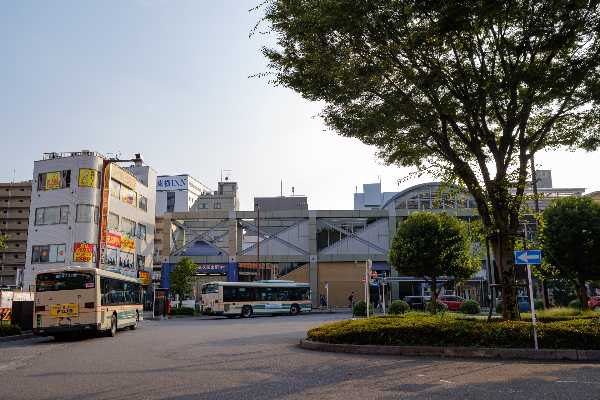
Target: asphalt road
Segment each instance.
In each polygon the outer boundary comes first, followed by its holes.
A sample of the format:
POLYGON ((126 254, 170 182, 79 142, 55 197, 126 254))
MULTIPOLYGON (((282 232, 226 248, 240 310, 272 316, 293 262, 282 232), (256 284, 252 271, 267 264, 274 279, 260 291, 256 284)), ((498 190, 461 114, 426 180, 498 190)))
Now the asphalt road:
POLYGON ((172 400, 205 399, 458 399, 600 399, 600 364, 509 362, 408 357, 349 355, 308 351, 297 347, 298 340, 303 337, 307 329, 326 321, 344 318, 349 315, 315 315, 285 316, 230 320, 179 319, 160 321, 145 321, 138 331, 122 331, 114 338, 95 338, 58 343, 50 339, 37 339, 0 343, 0 399, 168 399, 172 400))

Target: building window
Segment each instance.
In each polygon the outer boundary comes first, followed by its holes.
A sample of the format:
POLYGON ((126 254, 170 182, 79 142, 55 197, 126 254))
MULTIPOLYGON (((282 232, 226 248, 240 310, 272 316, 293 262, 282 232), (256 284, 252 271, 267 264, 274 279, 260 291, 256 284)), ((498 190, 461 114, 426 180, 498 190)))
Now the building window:
POLYGON ((141 255, 137 255, 137 268, 140 269, 144 269, 145 265, 145 256, 141 255))
POLYGON ((199 208, 202 209, 207 209, 208 207, 207 203, 200 203, 199 208))
POLYGON ((214 209, 221 209, 221 203, 219 202, 215 202, 214 205, 214 209))
POLYGON ((139 195, 138 198, 138 206, 141 210, 146 211, 147 211, 147 198, 141 195, 139 195))
POLYGON ((119 217, 118 215, 113 213, 109 213, 108 220, 108 228, 109 230, 118 231, 119 229, 119 217))
POLYGON ((140 223, 137 225, 138 231, 137 237, 140 239, 145 240, 146 238, 146 226, 140 223))
POLYGON ((121 185, 120 183, 116 181, 111 179, 110 184, 110 195, 115 198, 120 199, 121 193, 120 195, 121 189, 121 185))
POLYGON ((69 212, 69 206, 65 205, 61 206, 38 208, 36 209, 35 220, 35 225, 43 225, 64 224, 68 224, 69 212))
POLYGON ((64 170, 62 171, 55 171, 43 173, 38 174, 38 191, 45 191, 71 187, 70 186, 70 182, 71 170, 64 170))
POLYGON ((32 246, 32 263, 50 263, 65 262, 65 244, 50 244, 52 245, 32 246))
POLYGON ((167 194, 167 212, 174 212, 175 204, 175 192, 173 191, 168 191, 167 194))
POLYGON ((79 168, 79 174, 78 187, 100 188, 100 172, 96 170, 92 169, 84 168, 79 168))
POLYGON ((123 185, 121 185, 120 197, 123 202, 133 206, 137 206, 137 196, 136 192, 129 188, 123 185))
POLYGON ((87 223, 93 222, 96 224, 98 223, 99 211, 98 207, 92 205, 82 204, 78 204, 76 211, 76 222, 80 222, 87 223))
POLYGON ((126 218, 122 218, 121 224, 121 228, 122 232, 126 234, 130 237, 134 237, 136 233, 136 223, 133 221, 126 218))

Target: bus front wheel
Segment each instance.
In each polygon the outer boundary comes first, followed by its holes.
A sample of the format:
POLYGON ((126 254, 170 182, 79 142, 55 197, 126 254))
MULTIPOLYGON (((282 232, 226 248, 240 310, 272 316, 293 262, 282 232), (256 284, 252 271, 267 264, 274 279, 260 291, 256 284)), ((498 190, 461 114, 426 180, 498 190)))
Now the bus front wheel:
POLYGON ((244 306, 242 309, 242 310, 241 314, 243 318, 248 318, 252 317, 253 313, 253 310, 251 306, 244 306))
POLYGON ((108 336, 110 337, 114 337, 116 336, 117 328, 117 316, 113 314, 111 318, 111 324, 110 329, 108 332, 108 336))
POLYGON ((294 316, 300 314, 300 308, 297 304, 293 304, 290 309, 290 314, 294 316))

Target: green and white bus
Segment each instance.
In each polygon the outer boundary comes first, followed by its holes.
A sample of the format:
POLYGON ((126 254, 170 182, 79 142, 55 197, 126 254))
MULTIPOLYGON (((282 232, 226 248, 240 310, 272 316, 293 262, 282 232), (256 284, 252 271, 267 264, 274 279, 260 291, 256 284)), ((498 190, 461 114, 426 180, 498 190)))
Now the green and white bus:
POLYGON ((204 284, 202 288, 202 297, 201 302, 203 310, 232 318, 238 316, 248 318, 254 315, 263 315, 286 314, 295 315, 312 310, 310 286, 308 283, 297 283, 292 281, 274 280, 265 280, 253 282, 215 282, 204 284))

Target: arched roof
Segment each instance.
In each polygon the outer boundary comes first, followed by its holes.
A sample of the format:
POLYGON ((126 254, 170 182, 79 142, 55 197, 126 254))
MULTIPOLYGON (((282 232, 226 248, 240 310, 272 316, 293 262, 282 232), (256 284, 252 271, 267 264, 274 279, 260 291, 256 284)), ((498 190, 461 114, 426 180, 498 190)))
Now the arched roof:
POLYGON ((387 208, 390 204, 394 204, 398 200, 408 196, 414 192, 421 192, 425 189, 437 189, 441 186, 445 186, 449 189, 455 189, 461 192, 466 192, 457 185, 450 185, 440 182, 426 182, 428 183, 423 183, 412 186, 398 193, 388 200, 382 207, 383 209, 387 208))

